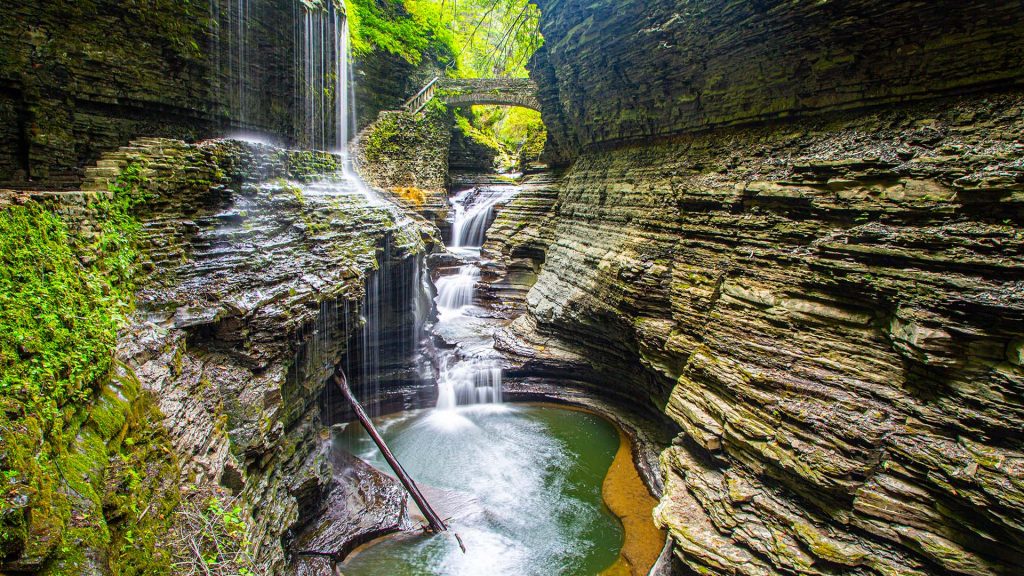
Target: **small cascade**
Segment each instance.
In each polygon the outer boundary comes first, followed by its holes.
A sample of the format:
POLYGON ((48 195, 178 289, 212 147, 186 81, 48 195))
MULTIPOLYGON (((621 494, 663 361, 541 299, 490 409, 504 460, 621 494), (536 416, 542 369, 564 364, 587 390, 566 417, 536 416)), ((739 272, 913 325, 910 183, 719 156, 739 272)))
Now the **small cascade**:
POLYGON ((514 197, 519 191, 519 187, 511 185, 495 185, 472 188, 461 192, 452 199, 455 214, 452 229, 452 237, 449 249, 463 261, 455 274, 444 275, 436 280, 438 321, 433 330, 434 335, 451 344, 456 344, 455 348, 440 351, 436 357, 439 375, 437 408, 446 409, 475 404, 500 404, 502 400, 502 370, 500 356, 495 350, 493 336, 496 324, 486 319, 487 311, 475 303, 475 292, 481 277, 480 251, 484 243, 487 229, 493 220, 496 207, 514 197))
POLYGON ((436 281, 438 322, 434 329, 435 335, 451 331, 458 333, 459 345, 456 349, 441 350, 437 355, 439 372, 437 409, 453 409, 459 406, 478 404, 499 404, 502 400, 502 369, 494 351, 492 335, 488 332, 475 330, 473 325, 480 320, 474 317, 474 294, 481 275, 480 268, 477 262, 468 262, 459 267, 456 274, 443 276, 436 281))
POLYGON ((458 406, 477 404, 500 404, 502 400, 501 388, 502 384, 502 368, 494 361, 471 360, 460 361, 443 370, 439 382, 439 395, 437 405, 437 409, 452 409, 458 406))
POLYGON ((470 264, 460 267, 458 274, 441 277, 436 283, 438 295, 436 300, 438 311, 441 316, 459 313, 463 307, 471 305, 473 301, 473 295, 476 285, 480 278, 480 271, 477 266, 470 264))
POLYGON ((510 186, 492 186, 494 187, 472 188, 464 191, 455 196, 452 200, 455 211, 455 215, 452 228, 451 248, 480 248, 484 245, 486 231, 493 219, 496 205, 508 200, 514 195, 517 188, 510 186))

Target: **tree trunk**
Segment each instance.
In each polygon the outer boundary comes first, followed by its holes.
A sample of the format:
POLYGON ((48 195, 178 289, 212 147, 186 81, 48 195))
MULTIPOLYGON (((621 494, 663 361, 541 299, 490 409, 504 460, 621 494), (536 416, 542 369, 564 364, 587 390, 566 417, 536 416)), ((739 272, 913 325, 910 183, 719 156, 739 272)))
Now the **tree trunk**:
POLYGON ((339 371, 334 376, 334 381, 351 405, 364 428, 373 440, 395 473, 426 518, 431 531, 438 533, 446 531, 447 527, 428 503, 413 480, 405 471, 377 431, 369 418, 350 390, 347 380, 343 372, 339 371))

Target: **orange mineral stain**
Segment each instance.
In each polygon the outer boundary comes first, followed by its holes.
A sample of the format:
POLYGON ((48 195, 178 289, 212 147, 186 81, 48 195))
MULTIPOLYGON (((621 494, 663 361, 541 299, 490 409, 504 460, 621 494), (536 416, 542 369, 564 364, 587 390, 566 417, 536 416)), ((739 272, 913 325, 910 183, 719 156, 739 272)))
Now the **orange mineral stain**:
POLYGON ((619 428, 620 445, 602 486, 603 497, 607 506, 620 520, 624 526, 625 541, 618 560, 610 567, 601 572, 601 576, 645 576, 657 560, 664 545, 666 534, 653 523, 652 512, 658 502, 650 493, 638 473, 632 457, 630 441, 619 428))

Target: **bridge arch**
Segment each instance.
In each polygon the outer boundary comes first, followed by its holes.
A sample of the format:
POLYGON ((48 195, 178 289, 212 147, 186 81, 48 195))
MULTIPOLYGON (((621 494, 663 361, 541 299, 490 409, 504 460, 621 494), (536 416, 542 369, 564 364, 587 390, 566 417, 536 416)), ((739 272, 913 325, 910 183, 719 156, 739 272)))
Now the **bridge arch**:
POLYGON ((540 111, 537 85, 529 78, 481 78, 466 79, 436 78, 406 104, 408 110, 414 112, 421 111, 431 99, 438 99, 450 107, 482 105, 518 106, 540 111))

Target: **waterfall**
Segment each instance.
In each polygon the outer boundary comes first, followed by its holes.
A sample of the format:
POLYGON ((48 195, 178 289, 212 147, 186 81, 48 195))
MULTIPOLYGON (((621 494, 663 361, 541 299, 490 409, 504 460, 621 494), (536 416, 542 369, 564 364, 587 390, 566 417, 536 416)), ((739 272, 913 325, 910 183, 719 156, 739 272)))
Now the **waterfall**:
MULTIPOLYGON (((437 409, 450 409, 465 405, 502 403, 502 370, 500 364, 494 356, 493 339, 489 333, 476 334, 470 329, 461 339, 460 348, 453 350, 443 350, 438 354, 439 372, 437 409)), ((435 333, 453 329, 462 333, 461 327, 473 323, 474 294, 481 275, 478 262, 468 262, 459 267, 456 274, 443 276, 436 281, 438 318, 435 333)))
POLYGON ((443 316, 459 313, 462 308, 473 304, 473 293, 481 275, 477 266, 471 264, 461 266, 458 274, 439 278, 436 283, 438 295, 436 301, 439 314, 443 316))
POLYGON ((332 150, 346 155, 351 128, 350 121, 354 114, 350 105, 352 92, 349 32, 347 19, 342 9, 329 0, 320 5, 304 5, 303 19, 300 37, 302 56, 300 70, 301 76, 297 81, 297 100, 302 103, 304 126, 301 140, 304 147, 324 150, 332 150))
POLYGON ((455 211, 450 248, 481 248, 485 240, 486 231, 493 219, 496 205, 508 200, 516 192, 508 186, 497 186, 493 187, 471 188, 456 195, 452 200, 455 211))
POLYGON ((238 56, 237 94, 238 118, 243 123, 249 123, 251 116, 250 86, 253 74, 252 65, 249 56, 249 37, 251 17, 251 10, 250 0, 238 0, 236 23, 237 27, 236 41, 238 56))
MULTIPOLYGON (((333 151, 345 155, 355 126, 354 87, 350 51, 349 28, 344 6, 339 0, 295 0, 292 13, 295 24, 292 36, 293 70, 291 82, 294 86, 292 128, 295 142, 303 148, 333 151)), ((261 92, 271 80, 279 77, 281 64, 275 60, 274 51, 264 52, 260 37, 267 29, 284 23, 266 21, 273 12, 271 3, 259 0, 209 0, 213 53, 212 65, 231 120, 242 131, 235 131, 231 137, 253 141, 271 141, 286 134, 253 134, 250 130, 273 119, 275 107, 284 103, 272 102, 261 92)))
POLYGON ((452 409, 458 406, 477 404, 498 404, 502 402, 501 388, 502 384, 502 368, 494 362, 471 360, 459 362, 443 370, 439 384, 439 395, 437 403, 437 409, 452 409))

